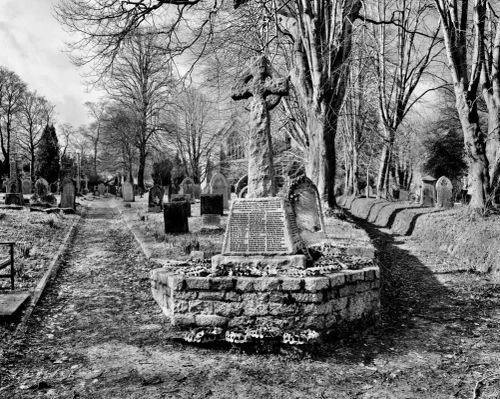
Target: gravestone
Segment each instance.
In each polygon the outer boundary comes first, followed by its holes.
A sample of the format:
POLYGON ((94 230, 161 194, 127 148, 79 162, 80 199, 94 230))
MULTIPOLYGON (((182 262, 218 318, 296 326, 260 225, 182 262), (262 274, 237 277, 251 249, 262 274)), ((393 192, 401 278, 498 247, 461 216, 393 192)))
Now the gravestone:
POLYGON ((192 204, 193 203, 195 202, 195 184, 193 180, 191 178, 187 177, 181 182, 180 187, 181 188, 180 193, 181 194, 189 195, 190 200, 192 204))
POLYGON ((163 188, 158 185, 154 185, 149 191, 148 202, 148 212, 152 212, 157 213, 161 212, 163 205, 163 200, 165 192, 163 188))
POLYGON ((445 208, 450 208, 454 206, 453 199, 453 186, 450 180, 447 177, 443 176, 437 180, 436 185, 436 194, 437 198, 436 203, 436 207, 445 208))
POLYGON ((310 237, 310 233, 317 233, 321 231, 324 234, 325 229, 319 193, 315 185, 311 180, 304 176, 300 178, 291 184, 288 193, 288 199, 292 207, 296 220, 297 225, 302 238, 307 241, 310 237))
POLYGON ((32 183, 31 179, 24 179, 22 182, 22 191, 23 195, 27 195, 32 194, 32 183))
POLYGON ((410 194, 408 190, 400 190, 399 195, 399 200, 402 201, 408 201, 410 197, 410 194))
POLYGON ((47 181, 43 178, 39 178, 35 183, 34 188, 34 193, 30 200, 30 205, 34 206, 45 207, 51 207, 56 204, 56 200, 54 196, 50 192, 49 185, 47 181))
POLYGON ((232 100, 240 100, 252 98, 250 105, 250 130, 248 158, 248 196, 256 198, 263 197, 271 197, 276 195, 276 189, 274 175, 273 154, 271 142, 269 111, 277 106, 282 96, 288 95, 289 88, 288 79, 276 79, 272 77, 270 64, 266 56, 258 56, 252 58, 233 89, 232 100))
POLYGON ((184 195, 177 197, 172 198, 172 203, 180 203, 184 204, 185 210, 186 208, 186 213, 188 217, 191 217, 191 203, 189 200, 190 196, 188 197, 187 193, 184 197, 184 195))
POLYGON ((422 184, 420 200, 420 205, 425 206, 435 206, 435 185, 436 179, 431 176, 423 176, 422 179, 422 184))
POLYGON ((240 194, 243 189, 248 186, 248 175, 245 175, 239 179, 235 186, 235 193, 237 197, 240 197, 240 194))
POLYGON ((76 206, 75 201, 76 190, 74 182, 70 178, 65 178, 62 183, 62 190, 61 197, 60 208, 70 208, 75 209, 76 206))
POLYGON ((200 215, 210 214, 217 215, 223 215, 223 194, 202 194, 200 200, 200 215))
POLYGON ((194 199, 200 199, 201 194, 202 190, 201 189, 201 185, 199 184, 195 184, 194 183, 193 188, 194 199))
POLYGON ((187 210, 185 204, 190 202, 184 201, 177 201, 177 202, 164 203, 164 215, 165 233, 188 233, 189 231, 188 219, 187 210))
POLYGON ((125 202, 135 202, 134 191, 132 184, 129 182, 124 182, 122 188, 122 197, 125 202))
POLYGON ((236 199, 232 205, 229 217, 221 255, 213 256, 212 261, 212 269, 238 264, 253 264, 264 256, 266 260, 261 264, 304 269, 306 265, 307 250, 300 236, 293 211, 288 201, 279 197, 270 197, 266 198, 236 199))
POLYGON ((100 183, 97 188, 98 191, 100 196, 104 196, 104 195, 106 191, 106 186, 102 183, 100 183))
POLYGON ((230 186, 226 178, 220 173, 216 173, 212 178, 210 182, 210 194, 223 194, 223 205, 224 209, 229 209, 230 186))

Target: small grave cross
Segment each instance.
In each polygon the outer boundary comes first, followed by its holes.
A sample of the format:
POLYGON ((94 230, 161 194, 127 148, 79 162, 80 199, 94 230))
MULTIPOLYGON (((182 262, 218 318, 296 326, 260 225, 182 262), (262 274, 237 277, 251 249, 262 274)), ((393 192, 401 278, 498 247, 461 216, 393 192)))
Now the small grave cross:
POLYGON ((277 195, 274 180, 274 171, 270 130, 270 120, 269 113, 279 102, 282 96, 288 95, 288 78, 273 79, 269 62, 265 56, 259 56, 253 58, 233 89, 232 100, 239 100, 246 99, 253 97, 250 107, 250 133, 248 179, 248 197, 268 197, 277 195))

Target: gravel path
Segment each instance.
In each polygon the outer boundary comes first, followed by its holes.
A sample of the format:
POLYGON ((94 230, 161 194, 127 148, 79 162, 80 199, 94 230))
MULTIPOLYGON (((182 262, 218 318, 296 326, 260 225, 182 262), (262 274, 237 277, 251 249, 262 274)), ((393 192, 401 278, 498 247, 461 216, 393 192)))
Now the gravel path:
POLYGON ((364 224, 381 254, 382 265, 384 313, 381 324, 366 335, 322 346, 320 352, 311 357, 288 355, 247 355, 240 352, 184 346, 173 339, 176 334, 150 296, 148 273, 153 266, 146 261, 124 223, 106 201, 95 201, 79 229, 57 277, 33 314, 26 338, 1 344, 3 359, 0 369, 0 398, 288 398, 472 398, 498 398, 498 366, 500 358, 500 312, 497 306, 500 290, 480 276, 449 272, 449 259, 428 253, 410 238, 398 238, 364 224))

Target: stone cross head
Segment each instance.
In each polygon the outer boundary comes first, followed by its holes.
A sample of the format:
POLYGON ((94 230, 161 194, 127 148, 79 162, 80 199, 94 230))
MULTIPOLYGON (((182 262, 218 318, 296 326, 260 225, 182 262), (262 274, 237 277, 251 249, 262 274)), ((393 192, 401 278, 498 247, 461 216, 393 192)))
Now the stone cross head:
POLYGON ((265 102, 268 110, 272 110, 279 102, 282 96, 288 95, 289 87, 288 78, 281 78, 273 79, 271 73, 271 68, 268 59, 264 56, 257 56, 252 59, 247 67, 243 72, 233 89, 232 94, 232 99, 235 100, 247 99, 253 96, 256 101, 265 102))

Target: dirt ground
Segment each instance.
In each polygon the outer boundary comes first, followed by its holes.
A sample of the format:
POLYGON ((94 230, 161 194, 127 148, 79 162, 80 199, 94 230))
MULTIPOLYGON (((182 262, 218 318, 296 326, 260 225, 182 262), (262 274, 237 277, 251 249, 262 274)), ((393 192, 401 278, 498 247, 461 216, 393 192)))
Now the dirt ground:
POLYGON ((460 265, 444 256, 431 253, 410 238, 395 237, 384 231, 365 226, 379 251, 383 279, 382 318, 380 324, 368 332, 340 342, 324 343, 312 354, 291 353, 264 355, 246 354, 234 349, 217 349, 187 346, 174 339, 177 335, 151 297, 147 272, 156 266, 146 261, 124 222, 110 206, 111 201, 94 201, 66 255, 58 275, 32 316, 26 336, 0 342, 0 398, 325 398, 498 398, 500 394, 500 334, 499 288, 483 275, 464 273, 460 265))

